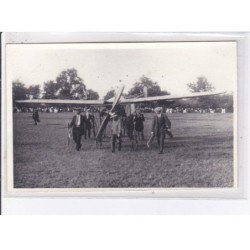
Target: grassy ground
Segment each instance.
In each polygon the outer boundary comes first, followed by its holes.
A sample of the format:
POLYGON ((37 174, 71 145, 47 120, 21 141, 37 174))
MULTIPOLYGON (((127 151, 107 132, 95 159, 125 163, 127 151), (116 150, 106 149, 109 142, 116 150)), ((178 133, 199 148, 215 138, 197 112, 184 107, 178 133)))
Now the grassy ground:
MULTIPOLYGON (((34 126, 31 114, 14 114, 14 187, 19 188, 72 188, 95 187, 231 187, 233 183, 233 114, 169 114, 172 123, 173 139, 167 139, 163 155, 158 155, 156 141, 153 142, 152 148, 148 150, 145 146, 146 142, 141 142, 137 151, 132 151, 128 139, 123 137, 123 147, 121 152, 111 153, 109 138, 105 141, 102 149, 96 149, 94 140, 82 140, 83 146, 81 152, 75 151, 73 142, 67 147, 67 124, 71 119, 73 113, 62 113, 56 114, 44 113, 40 114, 41 122, 38 126, 34 126)), ((150 133, 149 128, 151 124, 152 114, 146 114, 145 129, 145 136, 147 140, 150 133)))

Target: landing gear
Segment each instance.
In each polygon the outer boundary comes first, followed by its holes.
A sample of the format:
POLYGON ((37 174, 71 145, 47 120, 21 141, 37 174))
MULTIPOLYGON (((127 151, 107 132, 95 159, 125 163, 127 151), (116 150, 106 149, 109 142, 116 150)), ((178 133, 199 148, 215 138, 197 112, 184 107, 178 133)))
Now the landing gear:
POLYGON ((96 147, 97 149, 101 149, 102 147, 102 140, 98 141, 100 140, 96 140, 96 147))

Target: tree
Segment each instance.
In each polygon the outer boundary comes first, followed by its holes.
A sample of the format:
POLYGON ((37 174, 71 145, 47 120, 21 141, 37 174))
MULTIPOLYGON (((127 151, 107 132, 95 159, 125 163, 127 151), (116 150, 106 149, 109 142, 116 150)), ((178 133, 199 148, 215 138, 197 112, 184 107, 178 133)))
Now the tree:
POLYGON ((17 80, 12 83, 13 87, 13 102, 15 102, 17 100, 23 100, 28 99, 27 90, 27 89, 23 83, 22 83, 18 80, 17 80))
POLYGON ((111 90, 109 91, 108 91, 104 97, 104 100, 108 100, 115 96, 115 90, 111 90))
POLYGON ((98 100, 99 98, 99 94, 91 89, 88 89, 87 92, 87 99, 90 100, 98 100))
MULTIPOLYGON (((221 108, 225 108, 232 113, 233 109, 233 96, 231 95, 219 95, 217 96, 210 96, 200 97, 197 102, 197 107, 204 109, 212 108, 213 109, 221 108)), ((187 84, 187 85, 191 92, 195 93, 200 92, 210 92, 215 89, 213 85, 209 83, 206 77, 198 77, 196 83, 191 83, 187 84)))
POLYGON ((59 84, 53 81, 49 81, 44 83, 44 89, 43 98, 46 99, 57 99, 58 97, 58 93, 60 88, 59 84))
MULTIPOLYGON (((214 88, 212 84, 208 82, 207 78, 206 77, 200 76, 201 77, 197 77, 197 82, 193 83, 188 83, 187 85, 190 91, 190 92, 194 93, 201 92, 209 92, 213 90, 214 88)), ((208 97, 202 97, 198 98, 197 103, 197 105, 198 107, 203 109, 212 108, 214 107, 212 97, 206 96, 208 97)))
POLYGON ((229 112, 233 112, 234 110, 234 104, 233 95, 232 93, 230 94, 225 94, 224 97, 223 95, 220 103, 221 105, 221 107, 226 109, 228 113, 229 112))
POLYGON ((30 86, 27 90, 27 93, 30 99, 38 99, 40 96, 40 85, 34 85, 30 86))
POLYGON ((56 83, 57 83, 59 88, 58 91, 58 98, 65 99, 81 99, 86 98, 86 87, 82 79, 78 76, 77 71, 76 69, 72 68, 73 69, 69 69, 62 71, 56 79, 56 83))
POLYGON ((233 112, 233 95, 231 94, 226 94, 222 95, 218 95, 209 97, 209 101, 206 103, 205 103, 206 105, 207 103, 206 108, 218 109, 216 108, 224 108, 229 112, 233 112))
POLYGON ((57 76, 55 81, 49 81, 44 83, 44 93, 43 98, 48 99, 83 99, 87 97, 86 94, 86 87, 82 79, 78 76, 77 71, 76 69, 72 68, 73 69, 68 69, 63 71, 57 76))
POLYGON ((143 91, 144 87, 147 87, 148 95, 149 96, 150 96, 169 95, 170 93, 166 91, 162 91, 160 87, 157 82, 155 82, 149 78, 145 76, 142 76, 138 82, 134 83, 133 87, 129 90, 127 96, 141 96, 145 93, 143 91))
POLYGON ((195 83, 188 83, 187 85, 189 89, 192 93, 203 92, 209 92, 215 89, 211 83, 209 83, 206 77, 202 77, 202 76, 197 78, 197 82, 195 83))

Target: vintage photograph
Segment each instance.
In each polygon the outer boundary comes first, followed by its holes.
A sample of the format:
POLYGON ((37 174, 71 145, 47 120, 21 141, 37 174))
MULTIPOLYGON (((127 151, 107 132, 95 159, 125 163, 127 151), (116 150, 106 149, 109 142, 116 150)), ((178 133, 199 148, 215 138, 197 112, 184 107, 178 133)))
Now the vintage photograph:
POLYGON ((7 167, 13 178, 10 184, 15 189, 96 188, 160 188, 164 189, 179 188, 237 188, 236 126, 237 122, 237 42, 232 41, 194 42, 67 43, 47 44, 6 44, 6 83, 9 95, 8 100, 11 115, 7 122, 8 129, 12 135, 8 140, 13 161, 8 161, 7 167))

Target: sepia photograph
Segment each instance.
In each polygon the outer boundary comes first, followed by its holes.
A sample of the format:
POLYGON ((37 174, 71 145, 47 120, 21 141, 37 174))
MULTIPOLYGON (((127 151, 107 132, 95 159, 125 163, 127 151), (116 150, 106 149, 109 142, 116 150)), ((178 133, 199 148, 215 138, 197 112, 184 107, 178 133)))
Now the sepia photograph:
POLYGON ((5 53, 6 67, 6 86, 8 94, 8 107, 9 117, 7 121, 8 139, 8 154, 9 158, 7 166, 9 181, 8 185, 17 190, 28 189, 130 189, 155 189, 170 190, 174 188, 237 188, 237 182, 237 53, 237 41, 217 41, 179 42, 134 42, 23 44, 7 44, 5 53))

